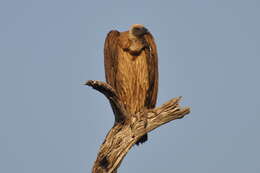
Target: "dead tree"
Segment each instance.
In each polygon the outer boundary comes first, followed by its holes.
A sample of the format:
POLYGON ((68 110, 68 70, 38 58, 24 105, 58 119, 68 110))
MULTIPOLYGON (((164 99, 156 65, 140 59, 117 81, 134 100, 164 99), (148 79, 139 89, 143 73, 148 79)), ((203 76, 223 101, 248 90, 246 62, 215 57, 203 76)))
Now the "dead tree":
POLYGON ((86 82, 86 85, 90 86, 105 95, 110 102, 112 106, 115 117, 115 121, 114 125, 110 130, 107 135, 99 150, 96 160, 92 169, 92 173, 116 173, 117 168, 119 167, 123 159, 132 146, 137 142, 140 137, 147 133, 164 124, 176 119, 181 119, 190 112, 190 107, 182 108, 178 105, 182 97, 175 98, 154 109, 142 111, 134 115, 128 115, 128 114, 113 88, 108 84, 104 82, 91 80, 86 82))

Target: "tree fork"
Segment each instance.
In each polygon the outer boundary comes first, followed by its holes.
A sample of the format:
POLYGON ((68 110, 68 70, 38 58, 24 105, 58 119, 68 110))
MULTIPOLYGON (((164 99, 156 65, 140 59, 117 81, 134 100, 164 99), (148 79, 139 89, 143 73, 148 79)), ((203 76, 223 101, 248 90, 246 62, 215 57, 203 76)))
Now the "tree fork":
POLYGON ((156 108, 148 110, 141 111, 134 115, 128 115, 123 103, 122 104, 114 89, 108 84, 104 82, 92 80, 86 81, 86 85, 90 86, 105 95, 110 102, 115 116, 115 121, 114 125, 110 130, 101 146, 92 170, 92 173, 116 173, 117 168, 119 167, 123 159, 132 146, 137 142, 140 137, 149 132, 160 126, 173 120, 182 118, 190 112, 190 108, 187 107, 181 108, 179 104, 181 97, 179 97, 172 99, 160 106, 156 108))

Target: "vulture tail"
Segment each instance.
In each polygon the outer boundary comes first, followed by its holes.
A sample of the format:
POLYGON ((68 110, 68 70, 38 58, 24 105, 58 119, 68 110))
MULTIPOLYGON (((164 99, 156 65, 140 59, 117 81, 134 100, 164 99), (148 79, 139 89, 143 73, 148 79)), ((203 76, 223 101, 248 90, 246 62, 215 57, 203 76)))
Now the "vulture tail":
POLYGON ((136 145, 142 144, 148 140, 148 134, 146 134, 144 135, 138 139, 138 142, 137 140, 136 145))

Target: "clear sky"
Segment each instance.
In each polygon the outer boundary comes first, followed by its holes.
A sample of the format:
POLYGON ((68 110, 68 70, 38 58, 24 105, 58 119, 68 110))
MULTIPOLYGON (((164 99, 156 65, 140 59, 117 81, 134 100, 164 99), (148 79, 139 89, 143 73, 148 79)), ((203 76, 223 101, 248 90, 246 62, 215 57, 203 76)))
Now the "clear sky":
POLYGON ((124 160, 119 170, 120 173, 131 173, 146 172, 153 173, 164 172, 193 173, 259 173, 260 169, 260 108, 260 21, 260 0, 188 0, 162 1, 154 0, 144 1, 136 0, 126 1, 112 0, 108 1, 66 0, 0 0, 0 106, 0 173, 85 173, 90 172, 100 145, 113 123, 114 118, 108 102, 101 94, 81 84, 90 79, 104 80, 103 53, 103 46, 106 35, 111 29, 126 30, 134 23, 144 24, 153 34, 158 45, 159 63, 159 88, 158 105, 176 96, 183 96, 182 106, 191 106, 193 112, 182 119, 171 122, 149 133, 149 141, 140 147, 133 147, 124 160))

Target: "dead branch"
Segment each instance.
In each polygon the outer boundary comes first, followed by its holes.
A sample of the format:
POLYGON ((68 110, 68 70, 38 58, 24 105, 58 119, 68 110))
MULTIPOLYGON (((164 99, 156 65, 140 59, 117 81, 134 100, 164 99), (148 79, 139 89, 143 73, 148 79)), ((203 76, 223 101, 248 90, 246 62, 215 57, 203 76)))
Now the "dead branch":
POLYGON ((149 110, 145 110, 134 115, 127 115, 124 106, 117 97, 116 93, 112 87, 108 84, 104 82, 91 80, 85 83, 90 86, 102 93, 108 98, 112 106, 115 116, 115 122, 114 126, 110 130, 101 146, 92 170, 92 173, 116 173, 117 168, 119 167, 123 159, 132 146, 137 142, 140 137, 149 132, 160 126, 173 120, 182 118, 190 112, 190 108, 181 108, 179 104, 181 97, 176 98, 172 99, 164 104, 154 109, 149 110))
POLYGON ((90 86, 105 95, 110 102, 114 113, 115 119, 115 123, 119 123, 122 122, 128 118, 126 117, 130 117, 129 116, 126 111, 124 105, 122 104, 115 91, 110 85, 104 82, 100 81, 92 80, 90 80, 88 81, 84 84, 90 86))

